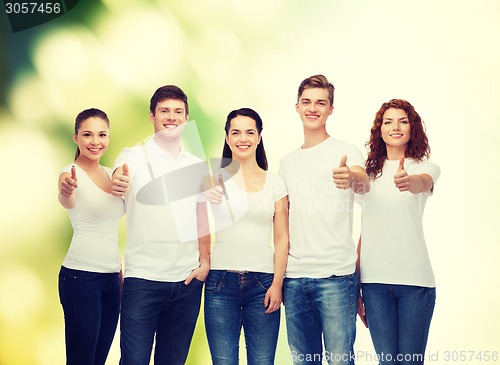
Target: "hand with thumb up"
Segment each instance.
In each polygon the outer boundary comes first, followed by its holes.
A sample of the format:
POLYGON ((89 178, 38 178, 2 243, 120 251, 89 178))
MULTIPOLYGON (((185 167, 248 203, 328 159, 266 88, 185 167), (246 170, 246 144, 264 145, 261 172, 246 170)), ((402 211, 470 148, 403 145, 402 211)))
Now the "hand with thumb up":
POLYGON ((399 163, 398 169, 395 175, 394 176, 394 181, 396 188, 398 188, 401 192, 408 191, 409 191, 410 187, 410 179, 408 174, 404 167, 405 156, 404 158, 403 154, 400 158, 399 163))
POLYGON ((119 197, 123 197, 126 193, 129 187, 130 183, 128 165, 125 163, 123 166, 116 169, 113 175, 112 183, 112 187, 111 191, 112 195, 119 197))
POLYGON ((213 204, 220 204, 222 201, 222 196, 223 198, 225 192, 224 189, 224 185, 223 178, 220 174, 218 177, 217 185, 216 185, 208 191, 208 201, 213 204))
POLYGON ((69 176, 66 172, 66 176, 61 180, 60 187, 60 194, 65 197, 70 197, 73 193, 75 188, 76 190, 77 186, 76 168, 75 168, 74 164, 71 169, 71 172, 69 176))
POLYGON ((347 164, 346 165, 347 160, 347 156, 345 154, 341 159, 339 166, 332 170, 332 175, 335 186, 339 189, 345 190, 350 188, 352 184, 353 179, 352 172, 347 164))

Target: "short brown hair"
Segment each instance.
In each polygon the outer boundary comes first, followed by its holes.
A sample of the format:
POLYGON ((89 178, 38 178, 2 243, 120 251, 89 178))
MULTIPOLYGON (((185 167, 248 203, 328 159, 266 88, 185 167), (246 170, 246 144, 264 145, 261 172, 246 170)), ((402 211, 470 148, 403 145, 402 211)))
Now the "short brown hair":
POLYGON ((298 102, 304 90, 311 88, 316 88, 327 89, 330 103, 330 105, 333 105, 334 97, 334 91, 335 89, 333 84, 329 82, 327 78, 323 75, 315 75, 307 78, 301 82, 298 89, 297 102, 298 102))

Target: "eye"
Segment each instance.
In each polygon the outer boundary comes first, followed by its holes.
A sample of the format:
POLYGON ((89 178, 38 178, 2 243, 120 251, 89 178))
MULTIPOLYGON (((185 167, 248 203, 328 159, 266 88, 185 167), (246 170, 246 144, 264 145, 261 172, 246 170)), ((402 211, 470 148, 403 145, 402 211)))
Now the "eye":
POLYGON ((405 120, 404 120, 400 122, 402 123, 400 124, 409 124, 409 121, 405 120))
POLYGON ((320 102, 319 105, 323 107, 327 105, 326 104, 325 102, 320 102))
POLYGON ((384 121, 383 125, 384 123, 384 125, 388 125, 392 123, 391 121, 384 121))
POLYGON ((90 135, 90 133, 83 133, 84 138, 85 137, 89 137, 90 135))
POLYGON ((101 132, 100 137, 105 137, 108 135, 106 133, 102 133, 101 132))

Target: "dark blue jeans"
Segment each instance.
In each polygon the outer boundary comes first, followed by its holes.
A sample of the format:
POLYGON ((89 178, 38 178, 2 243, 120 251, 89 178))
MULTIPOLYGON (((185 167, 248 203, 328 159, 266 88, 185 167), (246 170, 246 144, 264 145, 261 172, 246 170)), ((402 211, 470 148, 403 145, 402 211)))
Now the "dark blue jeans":
POLYGON ((66 355, 68 365, 104 365, 115 334, 120 308, 120 282, 119 273, 100 273, 69 269, 63 266, 60 270, 59 277, 59 294, 64 313, 65 327, 66 355))
POLYGON ((363 300, 370 332, 373 343, 381 365, 392 364, 400 364, 411 365, 423 364, 428 334, 435 304, 436 294, 435 288, 404 285, 378 284, 363 284, 363 300))
POLYGON ((169 364, 167 365, 185 364, 200 308, 203 283, 195 279, 187 286, 182 282, 161 282, 135 278, 125 278, 124 282, 120 325, 121 335, 120 343, 121 349, 120 365, 149 365, 154 339, 156 339, 154 355, 154 363, 158 365, 169 364))
POLYGON ((267 291, 271 286, 274 275, 269 273, 250 272, 244 273, 236 273, 223 270, 211 270, 207 278, 205 286, 205 326, 213 364, 218 365, 239 365, 239 346, 241 330, 243 327, 247 352, 247 364, 252 365, 270 365, 274 364, 280 321, 280 310, 265 315, 264 299, 267 291))

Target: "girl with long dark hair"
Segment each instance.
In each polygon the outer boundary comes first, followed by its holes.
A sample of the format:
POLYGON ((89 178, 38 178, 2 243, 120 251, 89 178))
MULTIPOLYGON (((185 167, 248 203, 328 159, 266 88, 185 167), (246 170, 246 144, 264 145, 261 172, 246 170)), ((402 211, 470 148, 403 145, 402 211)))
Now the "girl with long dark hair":
POLYGON ((124 202, 122 198, 111 195, 111 169, 100 165, 100 159, 107 149, 109 141, 109 120, 106 114, 98 109, 92 108, 83 111, 76 117, 73 140, 78 145, 74 162, 65 167, 59 177, 59 202, 68 212, 73 228, 73 237, 59 273, 59 294, 64 313, 66 351, 67 365, 105 364, 116 330, 120 307, 120 280, 121 262, 118 244, 118 223, 124 214, 124 202))
POLYGON ((261 134, 263 121, 253 109, 243 108, 229 112, 225 126, 226 134, 220 173, 216 176, 218 184, 209 197, 214 217, 215 229, 215 243, 211 256, 211 269, 205 284, 205 326, 213 364, 238 364, 240 332, 243 327, 245 338, 248 364, 273 364, 278 338, 283 279, 288 255, 288 233, 287 194, 284 182, 278 175, 267 171, 267 160, 261 134))

